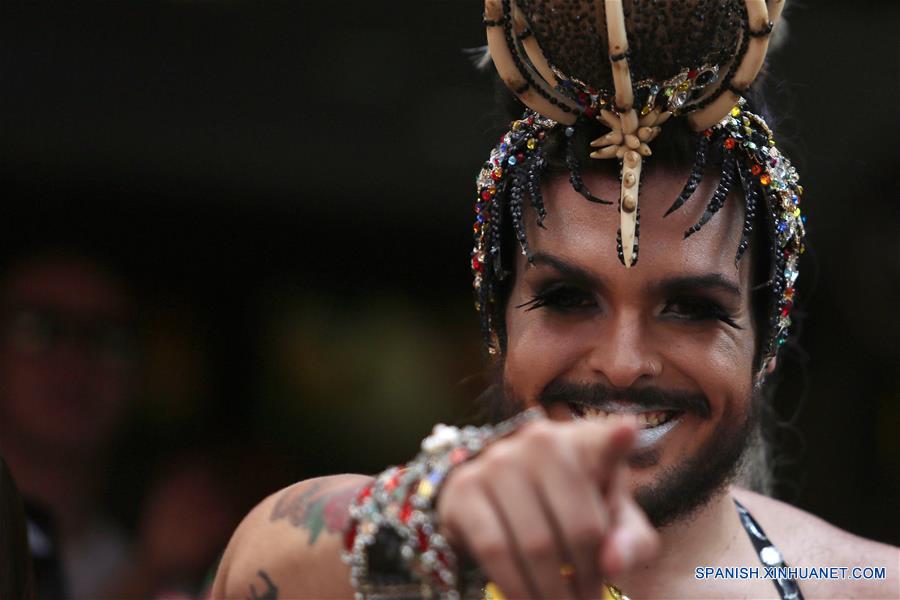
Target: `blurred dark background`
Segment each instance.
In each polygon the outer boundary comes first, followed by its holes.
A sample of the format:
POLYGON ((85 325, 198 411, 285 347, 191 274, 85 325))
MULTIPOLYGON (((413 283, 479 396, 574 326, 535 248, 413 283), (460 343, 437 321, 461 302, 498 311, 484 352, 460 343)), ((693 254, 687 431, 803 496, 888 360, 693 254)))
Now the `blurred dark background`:
MULTIPOLYGON (((104 501, 125 531, 134 531, 152 476, 181 456, 212 455, 228 466, 238 513, 279 487, 305 477, 339 471, 373 472, 411 456, 433 422, 465 419, 473 414, 472 400, 483 385, 481 348, 471 298, 468 260, 474 175, 503 124, 496 115, 492 75, 475 71, 463 50, 484 43, 478 0, 410 2, 248 2, 222 1, 52 4, 4 2, 0 10, 0 260, 6 266, 37 250, 74 252, 111 268, 135 298, 143 341, 138 383, 106 470, 104 501)), ((780 496, 856 534, 899 544, 897 472, 900 468, 897 318, 898 5, 881 3, 877 14, 840 3, 790 3, 788 45, 771 59, 771 97, 782 118, 777 128, 803 179, 810 243, 800 281, 806 318, 799 352, 788 355, 776 405, 792 425, 783 436, 780 496)))

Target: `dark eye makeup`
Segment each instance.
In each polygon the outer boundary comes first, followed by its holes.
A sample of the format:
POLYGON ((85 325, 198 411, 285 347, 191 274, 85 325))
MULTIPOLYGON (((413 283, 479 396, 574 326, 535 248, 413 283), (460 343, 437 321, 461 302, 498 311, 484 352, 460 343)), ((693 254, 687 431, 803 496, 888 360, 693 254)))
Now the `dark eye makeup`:
MULTIPOLYGON (((545 308, 558 313, 567 313, 597 307, 597 301, 593 293, 580 286, 564 282, 555 282, 541 287, 538 292, 527 301, 515 307, 527 311, 545 308)), ((697 323, 713 321, 720 321, 735 329, 743 329, 735 321, 732 313, 716 300, 703 295, 686 294, 667 299, 662 312, 663 316, 691 323, 697 323)))
POLYGON ((568 312, 574 310, 592 307, 597 304, 592 293, 578 286, 566 283, 558 282, 542 287, 530 300, 515 307, 529 311, 542 308, 547 308, 559 312, 568 312))
POLYGON ((735 329, 743 329, 735 321, 731 313, 717 301, 705 296, 682 296, 667 300, 663 313, 678 319, 693 322, 701 322, 718 320, 735 329))

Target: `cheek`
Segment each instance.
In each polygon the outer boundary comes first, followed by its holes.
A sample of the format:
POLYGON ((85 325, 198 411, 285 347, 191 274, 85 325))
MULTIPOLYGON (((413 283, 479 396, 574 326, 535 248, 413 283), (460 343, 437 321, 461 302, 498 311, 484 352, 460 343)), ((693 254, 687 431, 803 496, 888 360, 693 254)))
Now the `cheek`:
POLYGON ((746 331, 733 332, 718 330, 707 335, 681 335, 668 340, 661 339, 660 347, 665 354, 664 375, 666 366, 692 387, 699 388, 709 399, 714 416, 744 411, 737 405, 745 403, 750 394, 752 383, 753 335, 746 331))
POLYGON ((535 403, 540 392, 552 381, 567 372, 577 360, 580 353, 577 341, 584 338, 583 334, 558 327, 550 327, 538 312, 526 312, 510 307, 507 311, 507 351, 504 364, 504 379, 505 383, 514 396, 531 404, 535 403))

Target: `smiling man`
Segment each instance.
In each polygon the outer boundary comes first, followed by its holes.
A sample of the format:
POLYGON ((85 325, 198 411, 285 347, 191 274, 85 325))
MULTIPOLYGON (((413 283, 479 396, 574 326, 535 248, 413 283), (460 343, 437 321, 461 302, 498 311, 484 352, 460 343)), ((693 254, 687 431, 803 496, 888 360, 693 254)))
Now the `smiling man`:
POLYGON ((781 6, 778 1, 645 3, 593 2, 590 12, 572 2, 488 0, 485 13, 491 55, 502 79, 528 108, 496 145, 478 177, 472 267, 482 329, 498 378, 485 398, 503 421, 493 427, 458 429, 438 426, 411 463, 373 477, 343 475, 298 483, 262 502, 239 527, 224 557, 212 592, 215 598, 435 597, 590 598, 721 598, 898 597, 898 549, 859 538, 765 495, 768 470, 762 436, 767 381, 788 334, 803 234, 798 177, 746 90, 760 67, 781 6))
MULTIPOLYGON (((531 267, 520 254, 506 312, 507 346, 503 372, 505 394, 523 404, 540 403, 553 419, 582 418, 602 420, 612 414, 633 414, 639 428, 629 460, 637 499, 654 524, 661 525, 705 501, 735 469, 756 425, 758 408, 753 403, 757 335, 750 295, 752 258, 735 267, 734 254, 742 229, 741 205, 732 198, 701 234, 682 243, 683 232, 700 218, 705 204, 697 201, 665 218, 663 214, 684 181, 684 173, 652 169, 647 173, 641 197, 645 208, 640 234, 654 241, 642 248, 641 266, 626 271, 609 248, 619 215, 605 206, 587 202, 562 177, 553 178, 547 186, 547 215, 541 228, 529 221, 528 238, 534 251, 531 267)), ((614 178, 591 175, 586 180, 602 197, 611 197, 619 190, 614 178)), ((715 184, 708 180, 694 193, 709 198, 715 184)))

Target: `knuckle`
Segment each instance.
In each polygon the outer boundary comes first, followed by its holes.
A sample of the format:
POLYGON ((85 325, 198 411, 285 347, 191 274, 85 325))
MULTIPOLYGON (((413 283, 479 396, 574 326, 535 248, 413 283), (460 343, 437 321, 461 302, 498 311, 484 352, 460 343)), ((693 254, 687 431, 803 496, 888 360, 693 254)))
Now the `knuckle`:
POLYGON ((449 474, 443 486, 442 492, 442 496, 445 497, 452 495, 458 490, 467 488, 472 486, 473 480, 473 475, 472 470, 461 466, 460 468, 449 474))
POLYGON ((605 529, 599 520, 587 520, 578 524, 571 534, 571 543, 575 546, 581 548, 588 548, 597 546, 605 533, 605 529))
POLYGON ((547 536, 535 536, 530 538, 523 540, 521 544, 523 554, 530 560, 537 561, 544 561, 552 557, 556 552, 555 542, 547 536))
POLYGON ((483 455, 483 463, 486 469, 491 471, 502 470, 507 470, 513 467, 519 460, 519 454, 514 447, 509 443, 504 443, 501 441, 489 447, 483 455))
POLYGON ((524 427, 521 434, 534 442, 552 443, 555 438, 555 428, 552 422, 548 420, 539 420, 524 427))
POLYGON ((475 556, 485 562, 494 562, 506 556, 509 552, 506 542, 501 538, 480 535, 470 541, 470 546, 471 550, 475 556))
POLYGON ((474 491, 480 484, 481 477, 479 468, 475 465, 463 465, 452 471, 445 482, 440 494, 442 499, 461 497, 463 498, 474 491))
POLYGON ((522 441, 527 444, 527 447, 530 452, 537 453, 544 455, 548 453, 557 454, 561 448, 563 439, 561 436, 557 426, 550 422, 539 421, 528 426, 522 433, 522 441))

